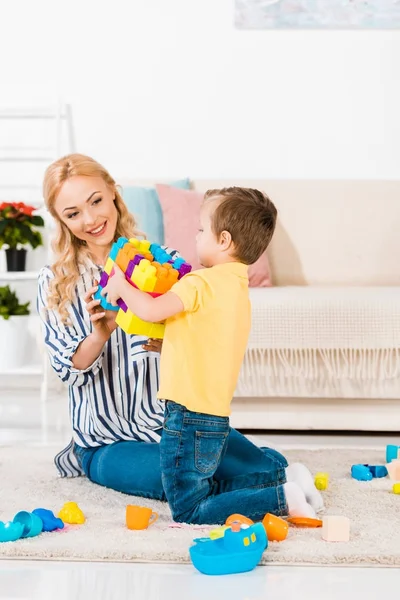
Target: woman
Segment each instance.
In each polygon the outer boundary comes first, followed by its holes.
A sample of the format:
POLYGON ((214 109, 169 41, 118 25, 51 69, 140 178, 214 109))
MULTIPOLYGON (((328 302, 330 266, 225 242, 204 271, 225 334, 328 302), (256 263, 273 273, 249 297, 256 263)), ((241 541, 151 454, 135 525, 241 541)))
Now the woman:
MULTIPOLYGON (((54 265, 42 269, 39 279, 38 308, 42 320, 44 339, 54 371, 69 386, 69 408, 74 440, 54 459, 61 476, 78 476, 84 474, 93 482, 128 494, 165 500, 161 482, 159 446, 163 420, 163 405, 157 398, 160 341, 127 334, 115 325, 115 312, 103 311, 93 296, 100 274, 113 242, 120 236, 131 237, 139 234, 134 219, 128 212, 114 180, 102 166, 87 156, 72 153, 50 165, 45 173, 43 189, 46 206, 55 221, 57 231, 53 243, 54 265)), ((243 488, 261 487, 270 488, 270 504, 264 511, 287 515, 289 500, 282 489, 287 477, 297 482, 294 486, 304 506, 306 499, 321 504, 309 473, 302 465, 288 468, 286 459, 275 450, 258 448, 232 428, 226 455, 217 474, 216 493, 243 488)))

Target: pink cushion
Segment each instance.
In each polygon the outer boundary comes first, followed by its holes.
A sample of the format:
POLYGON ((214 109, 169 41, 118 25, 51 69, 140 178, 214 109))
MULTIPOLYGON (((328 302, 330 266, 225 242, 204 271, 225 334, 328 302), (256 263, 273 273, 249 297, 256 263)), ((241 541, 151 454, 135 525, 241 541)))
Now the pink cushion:
MULTIPOLYGON (((178 249, 187 262, 191 264, 194 270, 201 267, 197 256, 195 239, 198 231, 200 206, 203 200, 203 194, 196 191, 179 189, 165 184, 157 184, 156 187, 163 213, 165 245, 178 249)), ((272 285, 268 260, 266 253, 258 261, 249 267, 249 281, 251 287, 267 287, 272 285)))

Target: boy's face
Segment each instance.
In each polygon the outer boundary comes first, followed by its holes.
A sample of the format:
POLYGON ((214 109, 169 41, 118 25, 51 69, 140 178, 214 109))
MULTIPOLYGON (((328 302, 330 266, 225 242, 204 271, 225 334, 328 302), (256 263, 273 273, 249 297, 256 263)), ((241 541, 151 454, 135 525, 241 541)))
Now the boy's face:
POLYGON ((208 200, 202 205, 200 213, 200 224, 198 233, 196 239, 198 257, 202 266, 207 267, 213 266, 219 262, 219 257, 221 253, 221 247, 212 230, 211 225, 212 215, 217 205, 218 200, 208 200))

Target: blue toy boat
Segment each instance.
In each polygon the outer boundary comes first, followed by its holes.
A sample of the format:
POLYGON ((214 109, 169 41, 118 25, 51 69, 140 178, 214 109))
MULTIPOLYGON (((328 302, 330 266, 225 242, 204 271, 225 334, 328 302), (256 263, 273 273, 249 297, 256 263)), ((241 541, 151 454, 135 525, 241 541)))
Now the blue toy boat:
POLYGON ((264 527, 261 522, 256 524, 243 528, 233 527, 226 529, 224 536, 213 540, 209 538, 199 538, 194 540, 195 544, 189 549, 191 559, 195 567, 202 573, 208 575, 218 575, 240 573, 253 570, 257 565, 261 559, 263 553, 269 544, 264 527))

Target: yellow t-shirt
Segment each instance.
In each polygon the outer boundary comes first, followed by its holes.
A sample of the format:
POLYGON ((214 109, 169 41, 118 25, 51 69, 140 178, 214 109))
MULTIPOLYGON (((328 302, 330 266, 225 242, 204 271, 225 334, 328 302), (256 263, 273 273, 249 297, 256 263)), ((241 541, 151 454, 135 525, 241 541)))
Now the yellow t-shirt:
POLYGON ((230 262, 190 273, 172 287, 171 291, 182 300, 185 311, 167 320, 161 356, 159 398, 173 401, 183 405, 191 411, 227 417, 230 413, 230 405, 247 345, 251 322, 251 311, 248 290, 247 266, 237 262, 230 262))

